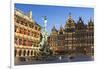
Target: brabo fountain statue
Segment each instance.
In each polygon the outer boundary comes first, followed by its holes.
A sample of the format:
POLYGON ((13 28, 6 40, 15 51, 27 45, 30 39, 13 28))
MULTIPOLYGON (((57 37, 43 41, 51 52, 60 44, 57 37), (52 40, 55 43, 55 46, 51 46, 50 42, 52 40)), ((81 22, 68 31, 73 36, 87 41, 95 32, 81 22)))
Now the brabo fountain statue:
POLYGON ((46 56, 44 57, 49 56, 51 55, 50 45, 49 47, 48 40, 48 33, 46 28, 47 24, 47 20, 46 16, 43 16, 44 26, 42 28, 41 38, 41 42, 39 44, 40 50, 39 48, 41 56, 46 56))

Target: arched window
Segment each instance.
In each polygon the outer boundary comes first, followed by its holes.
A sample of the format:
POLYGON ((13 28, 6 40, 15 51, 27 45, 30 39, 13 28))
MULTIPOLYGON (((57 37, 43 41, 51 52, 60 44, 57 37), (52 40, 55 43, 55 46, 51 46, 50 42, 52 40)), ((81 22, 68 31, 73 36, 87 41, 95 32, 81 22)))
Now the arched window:
POLYGON ((22 38, 22 43, 20 44, 24 45, 24 38, 22 38))
POLYGON ((17 36, 16 40, 16 44, 19 45, 19 38, 17 36))
POLYGON ((33 55, 33 51, 31 51, 31 55, 33 55))
POLYGON ((21 33, 24 34, 24 30, 25 29, 21 28, 21 33))
POLYGON ((28 30, 26 28, 26 35, 28 35, 28 30))
POLYGON ((26 34, 26 30, 25 28, 23 33, 26 34))
POLYGON ((16 49, 14 53, 14 54, 16 58, 17 51, 16 49))
POLYGON ((27 22, 26 21, 25 26, 27 26, 27 22))
POLYGON ((20 33, 20 27, 17 27, 16 30, 17 33, 20 33))
POLYGON ((19 53, 19 56, 21 56, 22 51, 20 49, 19 53))
POLYGON ((15 28, 15 32, 16 32, 18 27, 16 25, 15 28))
POLYGON ((28 35, 30 35, 30 30, 28 30, 28 35))
POLYGON ((34 53, 35 57, 37 55, 35 50, 34 53))
POLYGON ((19 39, 19 45, 22 45, 22 39, 19 39))
POLYGON ((27 55, 29 56, 29 51, 28 49, 27 55))
POLYGON ((26 52, 24 49, 23 54, 24 57, 26 53, 26 52))
POLYGON ((25 39, 23 45, 26 46, 26 41, 25 39))
POLYGON ((61 32, 60 30, 59 34, 63 34, 62 30, 61 32))

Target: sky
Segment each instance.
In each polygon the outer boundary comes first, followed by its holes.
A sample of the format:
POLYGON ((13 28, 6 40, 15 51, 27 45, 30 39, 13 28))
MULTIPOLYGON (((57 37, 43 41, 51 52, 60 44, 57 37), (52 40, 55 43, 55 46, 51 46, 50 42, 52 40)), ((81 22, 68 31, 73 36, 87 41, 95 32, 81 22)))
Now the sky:
POLYGON ((22 4, 16 3, 15 5, 15 9, 16 8, 22 11, 26 14, 28 14, 30 10, 31 12, 32 10, 32 16, 35 21, 40 25, 43 26, 43 21, 42 16, 47 16, 47 22, 48 20, 47 24, 47 28, 49 35, 51 31, 51 30, 53 27, 54 25, 59 31, 60 26, 63 26, 64 27, 68 18, 70 12, 71 14, 71 15, 74 21, 77 23, 77 22, 80 16, 81 18, 82 16, 82 19, 86 25, 91 18, 93 21, 94 17, 94 9, 92 8, 80 7, 76 7, 62 6, 57 6, 43 5, 28 4, 22 4))

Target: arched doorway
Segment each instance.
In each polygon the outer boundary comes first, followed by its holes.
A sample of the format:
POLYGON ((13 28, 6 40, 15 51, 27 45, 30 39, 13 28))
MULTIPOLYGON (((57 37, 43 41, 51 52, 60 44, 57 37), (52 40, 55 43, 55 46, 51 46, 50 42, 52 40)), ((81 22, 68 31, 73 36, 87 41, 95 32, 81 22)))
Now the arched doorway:
POLYGON ((28 49, 27 56, 29 56, 29 51, 28 49))
POLYGON ((21 56, 22 51, 20 49, 19 52, 19 56, 21 56))
POLYGON ((31 57, 33 55, 33 51, 31 51, 31 57))
POLYGON ((26 53, 26 52, 24 49, 23 54, 24 57, 26 53))

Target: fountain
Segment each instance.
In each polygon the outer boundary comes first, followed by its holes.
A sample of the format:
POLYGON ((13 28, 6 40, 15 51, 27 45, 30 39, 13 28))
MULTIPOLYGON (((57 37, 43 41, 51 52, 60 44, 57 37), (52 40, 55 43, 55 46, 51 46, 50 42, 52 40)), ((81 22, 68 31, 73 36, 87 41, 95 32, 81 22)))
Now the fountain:
POLYGON ((48 33, 46 28, 47 24, 47 20, 46 16, 43 16, 44 25, 42 29, 41 38, 41 42, 39 44, 39 48, 41 56, 45 56, 46 57, 51 55, 51 52, 50 47, 48 43, 48 33))

